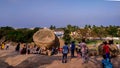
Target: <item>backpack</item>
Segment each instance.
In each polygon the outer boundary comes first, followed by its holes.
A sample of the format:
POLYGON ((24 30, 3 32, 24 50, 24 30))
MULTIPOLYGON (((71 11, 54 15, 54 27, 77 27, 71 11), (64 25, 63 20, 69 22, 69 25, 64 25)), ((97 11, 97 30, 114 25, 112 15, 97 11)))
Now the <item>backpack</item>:
POLYGON ((68 46, 63 46, 62 52, 63 54, 67 54, 69 49, 68 50, 68 46))
POLYGON ((113 68, 113 66, 111 62, 110 63, 109 59, 104 59, 103 61, 102 59, 103 68, 113 68))

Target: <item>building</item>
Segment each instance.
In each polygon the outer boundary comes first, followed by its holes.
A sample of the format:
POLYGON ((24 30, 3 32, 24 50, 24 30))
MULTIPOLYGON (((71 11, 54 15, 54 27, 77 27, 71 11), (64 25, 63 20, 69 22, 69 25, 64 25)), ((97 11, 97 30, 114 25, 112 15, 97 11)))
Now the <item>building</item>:
POLYGON ((64 34, 64 30, 60 29, 55 29, 54 31, 55 35, 59 38, 63 38, 64 34))

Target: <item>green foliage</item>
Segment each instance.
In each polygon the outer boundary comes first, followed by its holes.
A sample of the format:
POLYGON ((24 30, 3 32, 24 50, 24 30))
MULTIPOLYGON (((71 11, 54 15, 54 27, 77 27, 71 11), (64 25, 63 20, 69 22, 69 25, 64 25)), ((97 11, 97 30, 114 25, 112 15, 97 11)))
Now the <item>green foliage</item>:
MULTIPOLYGON (((73 40, 77 41, 81 41, 79 40, 84 37, 84 38, 93 37, 98 37, 100 38, 105 37, 110 37, 108 36, 115 37, 120 37, 120 26, 111 26, 113 25, 107 26, 105 27, 101 25, 102 26, 98 26, 92 25, 94 26, 89 25, 85 25, 85 26, 84 28, 80 28, 77 26, 73 26, 69 24, 69 25, 66 26, 66 28, 59 28, 63 30, 64 30, 64 35, 63 39, 67 42, 69 43, 73 40), (77 35, 73 36, 70 36, 71 32, 77 32, 77 35)), ((5 27, 0 27, 0 39, 4 37, 5 37, 6 40, 8 40, 16 42, 31 42, 33 41, 32 37, 34 33, 40 29, 41 28, 37 27, 36 28, 32 30, 25 28, 19 29, 15 29, 11 27, 7 26, 5 27)), ((52 25, 51 24, 50 29, 54 29, 52 30, 56 29, 56 27, 52 25)), ((89 41, 86 43, 90 43, 95 41, 89 41)))
POLYGON ((112 36, 113 37, 117 37, 118 35, 117 36, 118 28, 116 26, 112 26, 110 25, 107 29, 108 34, 112 36))
POLYGON ((11 27, 1 27, 0 30, 0 38, 5 37, 6 40, 17 42, 21 42, 26 43, 34 41, 33 40, 33 38, 32 38, 34 33, 39 30, 39 28, 35 28, 32 30, 26 28, 20 29, 16 29, 16 30, 11 27))
POLYGON ((73 32, 77 30, 78 29, 80 28, 77 26, 73 26, 69 24, 68 26, 67 24, 67 28, 65 29, 67 29, 71 32, 73 32))
POLYGON ((86 40, 86 43, 89 44, 96 44, 97 42, 97 40, 86 40))
POLYGON ((65 42, 70 43, 71 42, 70 31, 67 29, 64 30, 64 35, 63 40, 64 38, 65 42))
POLYGON ((1 27, 0 30, 0 39, 4 36, 8 34, 10 32, 14 30, 12 27, 11 27, 5 26, 7 27, 1 27))
POLYGON ((50 27, 51 31, 52 30, 56 29, 56 27, 52 25, 50 27))

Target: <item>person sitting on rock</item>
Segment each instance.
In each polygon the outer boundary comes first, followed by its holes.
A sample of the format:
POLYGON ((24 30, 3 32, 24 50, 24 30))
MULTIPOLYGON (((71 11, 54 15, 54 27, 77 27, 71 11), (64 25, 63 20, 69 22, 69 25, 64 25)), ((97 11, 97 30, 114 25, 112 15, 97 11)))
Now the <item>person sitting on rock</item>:
POLYGON ((41 52, 41 50, 39 46, 38 46, 36 50, 36 54, 40 54, 41 52))
POLYGON ((53 45, 51 55, 54 55, 56 50, 55 51, 55 47, 53 45))
POLYGON ((4 50, 5 48, 5 46, 4 41, 1 46, 1 49, 4 50))
POLYGON ((27 49, 26 45, 24 45, 21 51, 21 54, 26 54, 27 53, 27 49))
POLYGON ((15 49, 18 53, 20 50, 20 43, 18 43, 15 49))

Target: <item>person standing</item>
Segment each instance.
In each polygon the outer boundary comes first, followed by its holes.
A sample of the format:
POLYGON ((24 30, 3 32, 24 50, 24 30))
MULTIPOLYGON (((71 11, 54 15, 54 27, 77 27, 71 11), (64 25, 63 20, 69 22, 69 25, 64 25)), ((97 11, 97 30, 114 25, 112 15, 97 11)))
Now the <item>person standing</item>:
POLYGON ((70 46, 71 54, 71 58, 75 57, 74 56, 75 46, 75 42, 73 41, 70 46))
POLYGON ((78 58, 80 58, 82 56, 81 51, 81 47, 80 43, 81 43, 80 41, 77 47, 77 51, 76 49, 78 58))
POLYGON ((81 51, 82 59, 82 63, 84 63, 88 62, 88 48, 85 42, 85 39, 82 39, 82 42, 80 43, 81 51))
POLYGON ((69 51, 68 44, 66 41, 65 44, 62 49, 62 55, 63 53, 62 59, 62 63, 67 63, 67 55, 69 51))
POLYGON ((110 49, 108 45, 107 41, 103 42, 104 46, 103 47, 103 51, 106 57, 106 58, 110 59, 110 49))
POLYGON ((20 50, 20 43, 18 43, 15 49, 18 53, 20 50))

